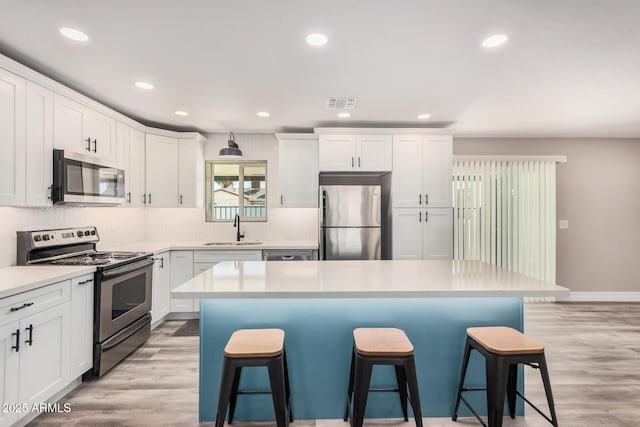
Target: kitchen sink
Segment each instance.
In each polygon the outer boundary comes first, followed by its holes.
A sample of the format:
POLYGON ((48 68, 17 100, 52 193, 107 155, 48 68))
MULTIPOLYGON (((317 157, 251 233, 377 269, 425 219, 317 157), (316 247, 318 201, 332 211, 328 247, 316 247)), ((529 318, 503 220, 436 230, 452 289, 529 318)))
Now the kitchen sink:
POLYGON ((205 245, 212 246, 220 246, 224 245, 229 246, 237 246, 258 245, 263 243, 259 241, 241 241, 239 242, 211 242, 205 243, 205 245))

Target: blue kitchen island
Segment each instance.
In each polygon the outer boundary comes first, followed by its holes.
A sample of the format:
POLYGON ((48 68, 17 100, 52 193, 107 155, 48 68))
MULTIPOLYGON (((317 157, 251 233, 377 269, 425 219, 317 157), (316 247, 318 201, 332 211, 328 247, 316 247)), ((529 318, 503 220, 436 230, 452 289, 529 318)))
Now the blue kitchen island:
MULTIPOLYGON (((173 297, 201 298, 200 345, 200 422, 214 421, 215 417, 224 346, 234 330, 245 328, 280 328, 284 330, 291 385, 293 411, 296 419, 340 419, 344 413, 349 366, 352 348, 352 330, 358 327, 397 327, 404 330, 414 345, 422 411, 424 417, 448 417, 452 412, 462 357, 466 327, 504 325, 523 331, 523 297, 567 296, 569 290, 479 262, 478 261, 376 261, 222 262, 172 291, 173 297)), ((274 420, 271 395, 240 395, 235 420, 274 420)), ((397 394, 370 393, 366 417, 400 418, 402 414, 397 394)), ((268 378, 265 368, 244 369, 239 388, 268 389, 268 378)), ((475 355, 467 374, 467 384, 473 386, 484 385, 484 361, 475 355)), ((392 367, 374 368, 371 385, 380 388, 394 385, 395 377, 392 367)), ((475 393, 472 399, 478 409, 484 408, 484 393, 475 393)), ((519 401, 518 414, 523 415, 523 406, 519 401)), ((520 390, 524 387, 520 374, 520 390)))

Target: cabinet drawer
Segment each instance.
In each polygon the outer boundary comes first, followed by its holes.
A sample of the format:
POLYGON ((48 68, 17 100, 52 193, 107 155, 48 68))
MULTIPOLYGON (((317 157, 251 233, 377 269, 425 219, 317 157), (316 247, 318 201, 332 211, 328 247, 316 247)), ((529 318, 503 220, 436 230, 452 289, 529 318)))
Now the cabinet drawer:
POLYGON ((194 251, 194 263, 205 263, 225 261, 258 261, 262 260, 262 250, 213 250, 209 251, 194 251))
POLYGON ((70 301, 70 281, 67 280, 11 296, 6 298, 0 299, 0 325, 6 324, 68 301, 70 301))

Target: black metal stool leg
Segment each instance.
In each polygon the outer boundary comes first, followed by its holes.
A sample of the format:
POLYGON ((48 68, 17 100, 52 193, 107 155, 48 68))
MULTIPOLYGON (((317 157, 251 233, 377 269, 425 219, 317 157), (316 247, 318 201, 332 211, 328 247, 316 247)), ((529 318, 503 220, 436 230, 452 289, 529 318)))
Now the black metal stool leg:
POLYGON ((277 427, 288 427, 288 418, 287 414, 284 381, 283 358, 275 358, 268 363, 268 370, 271 386, 272 396, 274 407, 277 427))
POLYGON ((487 393, 488 427, 501 427, 502 423, 506 390, 506 386, 508 373, 508 367, 503 361, 496 357, 486 358, 486 371, 487 393))
POLYGON ((408 387, 409 391, 410 400, 412 407, 414 415, 415 421, 417 427, 423 427, 420 401, 415 364, 413 356, 406 361, 405 366, 405 373, 408 387))
POLYGON ((225 356, 223 363, 222 378, 221 378, 216 419, 215 423, 215 427, 221 427, 223 426, 226 413, 232 388, 235 368, 234 364, 225 356))
POLYGON ((545 358, 543 354, 539 363, 539 366, 542 379, 550 411, 552 423, 553 427, 558 427, 557 417, 556 415, 553 398, 548 371, 545 358))
POLYGON ((234 375, 232 388, 230 398, 228 416, 228 423, 230 424, 232 423, 237 401, 238 392, 240 377, 241 377, 242 367, 238 367, 234 369, 234 375))
POLYGON ((371 376, 372 370, 372 362, 364 358, 356 357, 355 368, 355 380, 351 427, 362 427, 367 400, 371 376))
POLYGON ((289 415, 289 423, 294 421, 291 403, 290 390, 289 378, 286 351, 284 351, 283 354, 284 367, 285 385, 286 402, 289 415))
POLYGON ((511 364, 508 369, 507 392, 507 397, 510 417, 515 420, 516 404, 516 396, 518 373, 518 364, 511 364))
POLYGON ((401 365, 395 365, 394 368, 395 370, 397 383, 399 391, 399 395, 402 409, 405 422, 408 422, 408 417, 407 394, 407 382, 406 377, 404 371, 404 367, 401 365))
POLYGON ((349 415, 349 411, 351 400, 353 393, 354 380, 355 370, 355 349, 352 349, 350 369, 349 376, 348 388, 347 393, 347 402, 343 419, 343 421, 347 422, 349 415))
POLYGON ((455 404, 452 416, 452 420, 455 421, 457 420, 457 413, 459 408, 464 381, 466 374, 467 369, 471 351, 472 349, 468 339, 467 340, 465 346, 464 355, 462 364, 458 390, 455 404))

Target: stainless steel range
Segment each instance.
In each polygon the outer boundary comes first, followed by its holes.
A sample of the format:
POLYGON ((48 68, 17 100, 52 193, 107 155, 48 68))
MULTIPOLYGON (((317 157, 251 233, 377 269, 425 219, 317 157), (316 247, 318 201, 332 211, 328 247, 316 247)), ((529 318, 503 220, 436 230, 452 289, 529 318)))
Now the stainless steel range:
POLYGON ((92 375, 101 376, 141 345, 150 336, 152 291, 152 254, 135 252, 104 252, 96 250, 96 244, 100 239, 95 227, 81 227, 65 229, 28 231, 17 231, 17 265, 36 265, 40 264, 69 265, 85 265, 96 266, 94 294, 94 361, 92 375))

